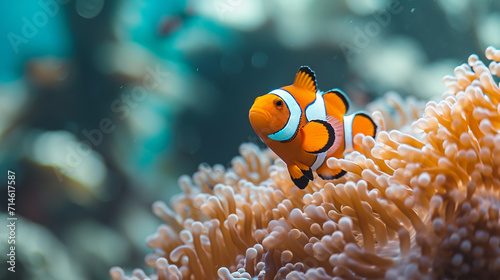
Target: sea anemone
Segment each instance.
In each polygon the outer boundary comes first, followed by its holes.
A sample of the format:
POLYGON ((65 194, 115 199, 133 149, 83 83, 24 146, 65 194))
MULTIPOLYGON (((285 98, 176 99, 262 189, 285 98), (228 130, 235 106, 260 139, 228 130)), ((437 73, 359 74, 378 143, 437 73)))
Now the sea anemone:
POLYGON ((363 153, 353 152, 340 159, 330 158, 327 163, 330 168, 343 168, 348 173, 337 181, 314 180, 304 191, 296 188, 290 179, 283 161, 267 150, 261 150, 253 144, 243 144, 231 167, 201 165, 193 177, 181 177, 178 183, 184 192, 172 199, 172 209, 162 202, 155 202, 153 212, 165 221, 146 242, 155 251, 146 257, 146 264, 156 269, 150 277, 138 268, 131 277, 126 276, 121 268, 113 267, 109 273, 114 280, 137 279, 341 279, 428 279, 459 278, 494 279, 500 272, 500 105, 500 90, 492 75, 500 76, 500 51, 490 47, 486 50, 486 57, 493 61, 487 68, 475 54, 470 56, 468 62, 456 68, 453 75, 443 78, 447 89, 440 101, 418 106, 411 100, 404 101, 393 96, 389 98, 399 115, 400 123, 390 122, 388 112, 374 111, 372 116, 382 129, 375 139, 361 135, 355 137, 354 142, 363 148, 363 153))

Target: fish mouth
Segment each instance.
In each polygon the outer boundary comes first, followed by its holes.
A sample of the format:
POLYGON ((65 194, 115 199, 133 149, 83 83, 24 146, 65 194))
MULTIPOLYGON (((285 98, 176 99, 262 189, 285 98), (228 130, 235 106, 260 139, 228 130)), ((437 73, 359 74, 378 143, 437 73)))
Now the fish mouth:
POLYGON ((269 117, 269 114, 264 110, 260 108, 256 108, 252 107, 249 112, 249 115, 253 115, 258 114, 262 115, 267 118, 269 117))
POLYGON ((264 110, 259 108, 254 108, 252 107, 249 112, 249 116, 250 122, 256 131, 257 130, 263 130, 261 129, 268 130, 266 129, 269 125, 269 121, 271 118, 270 114, 264 110))

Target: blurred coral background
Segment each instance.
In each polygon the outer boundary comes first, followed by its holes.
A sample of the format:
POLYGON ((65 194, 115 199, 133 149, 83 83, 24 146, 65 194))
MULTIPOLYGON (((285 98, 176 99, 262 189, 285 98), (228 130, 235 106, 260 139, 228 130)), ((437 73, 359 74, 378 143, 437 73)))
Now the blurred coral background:
POLYGON ((178 192, 177 179, 181 174, 193 174, 200 163, 228 165, 242 142, 260 143, 248 122, 248 111, 255 97, 292 82, 291 78, 301 65, 308 65, 316 71, 320 89, 342 88, 357 109, 389 91, 428 100, 440 96, 444 89, 441 79, 474 52, 482 57, 487 45, 500 46, 500 37, 492 31, 500 26, 500 2, 484 0, 392 1, 387 0, 299 1, 230 0, 184 1, 134 0, 49 0, 31 1, 1 1, 0 36, 0 156, 2 223, 6 223, 7 169, 16 172, 16 214, 18 218, 16 233, 16 273, 11 273, 5 268, 7 248, 5 225, 0 232, 0 279, 109 279, 109 268, 116 265, 126 268, 136 268, 150 250, 143 241, 161 222, 151 212, 151 203, 157 200, 167 201, 178 192))

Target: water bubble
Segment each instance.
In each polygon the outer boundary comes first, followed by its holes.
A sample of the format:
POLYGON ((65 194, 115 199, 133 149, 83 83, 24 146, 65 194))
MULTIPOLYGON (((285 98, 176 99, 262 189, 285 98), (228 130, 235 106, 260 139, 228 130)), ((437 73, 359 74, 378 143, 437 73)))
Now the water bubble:
POLYGON ((76 9, 78 14, 83 17, 89 19, 93 18, 99 14, 102 11, 104 3, 104 0, 77 0, 76 3, 76 9))

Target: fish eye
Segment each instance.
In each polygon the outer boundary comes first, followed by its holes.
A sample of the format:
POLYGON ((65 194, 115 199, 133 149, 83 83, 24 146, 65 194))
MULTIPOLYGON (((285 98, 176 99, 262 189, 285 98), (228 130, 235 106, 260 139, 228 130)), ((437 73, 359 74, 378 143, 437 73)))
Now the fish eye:
POLYGON ((276 99, 274 103, 276 107, 281 108, 283 105, 283 101, 278 99, 277 101, 276 99))

